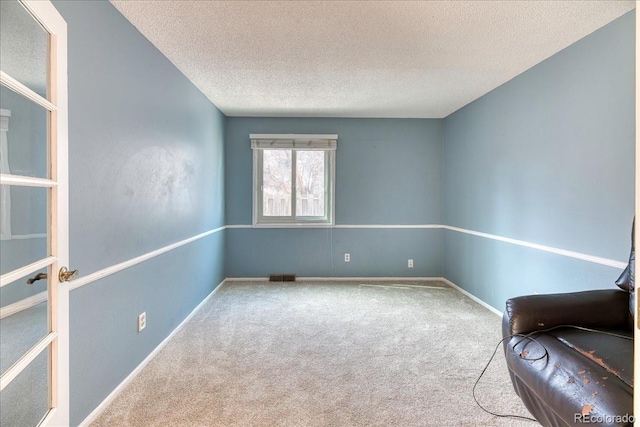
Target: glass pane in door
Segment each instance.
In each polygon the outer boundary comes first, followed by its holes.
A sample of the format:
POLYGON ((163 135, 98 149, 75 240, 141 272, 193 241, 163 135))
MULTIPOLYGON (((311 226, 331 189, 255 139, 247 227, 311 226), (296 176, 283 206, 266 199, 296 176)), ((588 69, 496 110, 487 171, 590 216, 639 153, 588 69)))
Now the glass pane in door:
POLYGON ((0 86, 0 106, 3 123, 0 133, 0 173, 44 178, 48 178, 47 137, 48 124, 47 119, 49 114, 47 110, 7 88, 0 86))
POLYGON ((4 274, 42 259, 48 256, 47 244, 48 188, 13 186, 1 185, 0 190, 0 231, 3 237, 0 241, 0 274, 4 274))
POLYGON ((4 374, 15 362, 49 332, 47 310, 47 279, 40 275, 46 274, 46 268, 21 279, 0 288, 0 374, 4 374), (29 285, 28 280, 40 278, 39 280, 34 280, 29 285))
POLYGON ((1 0, 0 5, 0 69, 46 99, 47 91, 48 45, 49 35, 22 5, 17 0, 1 0))
POLYGON ((49 410, 48 395, 48 356, 49 352, 46 348, 0 393, 0 426, 36 426, 49 410))

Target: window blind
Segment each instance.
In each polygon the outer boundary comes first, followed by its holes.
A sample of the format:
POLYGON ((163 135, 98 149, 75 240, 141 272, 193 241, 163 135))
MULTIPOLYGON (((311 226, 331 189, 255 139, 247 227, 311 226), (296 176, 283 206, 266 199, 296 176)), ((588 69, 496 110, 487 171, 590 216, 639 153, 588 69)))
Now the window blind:
POLYGON ((337 146, 338 134, 250 134, 251 148, 261 150, 267 149, 272 150, 276 149, 289 150, 336 150, 337 146))

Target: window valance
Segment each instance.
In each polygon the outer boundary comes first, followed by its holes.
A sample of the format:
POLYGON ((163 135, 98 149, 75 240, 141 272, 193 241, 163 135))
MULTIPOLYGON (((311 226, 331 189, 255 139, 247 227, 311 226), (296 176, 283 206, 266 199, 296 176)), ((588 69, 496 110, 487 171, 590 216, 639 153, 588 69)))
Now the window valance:
POLYGON ((290 150, 336 150, 337 146, 338 134, 250 134, 251 148, 262 150, 266 149, 271 150, 277 149, 290 150))

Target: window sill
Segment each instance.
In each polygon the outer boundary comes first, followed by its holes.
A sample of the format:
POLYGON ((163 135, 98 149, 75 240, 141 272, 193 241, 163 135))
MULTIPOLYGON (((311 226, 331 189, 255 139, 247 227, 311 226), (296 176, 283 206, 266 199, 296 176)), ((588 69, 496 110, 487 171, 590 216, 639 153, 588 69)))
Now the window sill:
POLYGON ((260 223, 251 225, 254 228, 294 228, 292 229, 299 228, 333 228, 335 224, 329 223, 260 223))

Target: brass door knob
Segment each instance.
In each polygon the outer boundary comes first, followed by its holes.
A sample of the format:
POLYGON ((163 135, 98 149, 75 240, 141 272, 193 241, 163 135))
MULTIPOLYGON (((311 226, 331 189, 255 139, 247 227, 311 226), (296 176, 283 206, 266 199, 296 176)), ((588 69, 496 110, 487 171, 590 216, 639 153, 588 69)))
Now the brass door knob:
POLYGON ((70 281, 78 275, 78 270, 73 270, 71 271, 66 268, 68 267, 62 267, 59 272, 59 281, 62 282, 70 281))

